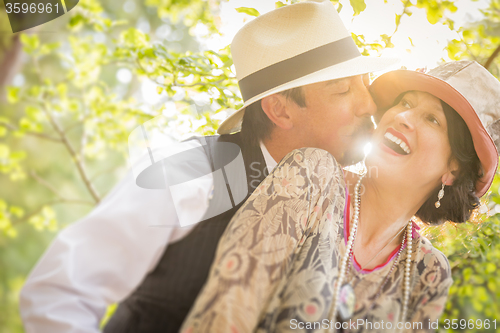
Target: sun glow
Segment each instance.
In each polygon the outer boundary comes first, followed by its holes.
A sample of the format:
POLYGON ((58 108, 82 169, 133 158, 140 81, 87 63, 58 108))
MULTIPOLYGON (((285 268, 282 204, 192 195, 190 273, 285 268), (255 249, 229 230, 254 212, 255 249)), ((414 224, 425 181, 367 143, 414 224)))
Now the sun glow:
MULTIPOLYGON (((425 9, 411 7, 412 15, 403 17, 396 33, 395 15, 403 12, 403 2, 399 0, 371 0, 366 2, 366 8, 360 15, 353 17, 353 10, 348 1, 340 1, 343 6, 340 12, 341 17, 348 30, 358 35, 363 35, 368 42, 380 40, 380 35, 385 34, 393 36, 391 40, 395 47, 383 49, 380 56, 389 57, 396 57, 402 60, 399 66, 404 66, 409 69, 426 68, 436 67, 440 62, 449 60, 447 53, 444 49, 449 41, 459 37, 457 33, 441 23, 431 24, 427 21, 425 9)), ((221 36, 213 36, 202 41, 207 49, 217 50, 228 45, 238 30, 247 22, 255 18, 246 14, 238 13, 235 8, 244 7, 252 7, 258 10, 261 15, 274 9, 276 0, 231 0, 226 2, 222 2, 220 8, 220 28, 221 36)), ((482 17, 480 10, 488 6, 487 0, 474 1, 470 0, 459 0, 455 3, 459 9, 454 13, 447 12, 446 16, 455 21, 456 29, 470 22, 482 17)))

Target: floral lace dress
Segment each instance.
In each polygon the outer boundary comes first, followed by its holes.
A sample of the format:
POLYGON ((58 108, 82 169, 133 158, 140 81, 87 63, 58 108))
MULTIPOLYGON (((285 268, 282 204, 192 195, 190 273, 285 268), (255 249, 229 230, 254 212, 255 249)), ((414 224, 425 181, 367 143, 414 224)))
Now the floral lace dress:
MULTIPOLYGON (((452 279, 449 264, 445 256, 431 245, 429 241, 415 232, 413 238, 411 289, 408 317, 404 323, 400 321, 405 260, 400 260, 389 275, 395 255, 384 265, 366 274, 358 272, 354 261, 348 276, 354 288, 356 303, 354 316, 346 322, 333 322, 329 316, 334 286, 339 273, 339 263, 345 252, 345 219, 346 193, 342 170, 331 154, 324 150, 313 148, 300 148, 289 153, 259 186, 234 216, 220 240, 208 279, 183 325, 181 332, 345 332, 393 332, 402 330, 433 332, 432 326, 442 313, 452 279), (381 290, 382 281, 388 279, 381 290)), ((400 257, 406 259, 406 247, 400 257)))

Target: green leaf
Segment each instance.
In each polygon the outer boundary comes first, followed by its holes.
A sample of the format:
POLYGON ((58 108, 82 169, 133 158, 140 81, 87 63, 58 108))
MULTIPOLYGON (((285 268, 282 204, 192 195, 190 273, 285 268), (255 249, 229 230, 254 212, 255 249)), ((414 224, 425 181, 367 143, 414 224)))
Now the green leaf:
POLYGON ((473 308, 478 312, 482 312, 483 310, 483 304, 475 298, 473 298, 472 301, 473 308))
POLYGON ((25 109, 25 112, 28 117, 33 120, 39 120, 41 111, 40 108, 31 105, 27 105, 25 109))
POLYGON ((9 210, 10 214, 18 218, 21 218, 24 214, 24 210, 22 208, 15 206, 11 206, 9 210))
POLYGON ((64 99, 66 97, 67 91, 67 85, 63 83, 59 83, 56 88, 59 94, 59 98, 64 99))
POLYGON ((436 24, 440 19, 442 16, 442 11, 439 10, 439 8, 433 7, 429 8, 427 8, 427 18, 428 22, 432 24, 436 24))
POLYGON ((260 15, 260 14, 255 8, 245 7, 238 7, 240 8, 236 8, 236 11, 240 13, 244 13, 251 16, 255 16, 256 17, 260 15))
POLYGON ((28 54, 32 54, 39 48, 40 44, 40 42, 38 36, 34 34, 30 36, 24 33, 22 33, 20 38, 22 43, 24 47, 24 51, 28 54))
POLYGON ((112 27, 122 25, 124 25, 130 23, 126 20, 116 20, 112 21, 111 25, 112 27))
POLYGON ((19 161, 26 158, 27 154, 26 151, 15 151, 10 154, 10 159, 15 161, 19 161))
POLYGON ((455 2, 449 1, 443 1, 442 3, 443 7, 449 10, 450 12, 455 13, 457 10, 458 9, 454 3, 455 2))
POLYGON ((280 8, 285 6, 287 5, 282 2, 282 1, 279 1, 275 2, 275 8, 280 8))
POLYGON ((350 3, 354 11, 354 16, 358 15, 366 9, 366 5, 364 0, 350 0, 350 3))
POLYGON ((462 31, 463 38, 466 39, 470 39, 474 37, 474 36, 471 30, 467 29, 466 29, 462 31))
POLYGON ((42 209, 41 213, 30 218, 28 221, 31 224, 38 230, 42 230, 47 229, 51 231, 55 231, 57 228, 57 221, 55 217, 55 213, 52 207, 46 206, 42 209))
POLYGON ((495 280, 496 279, 490 278, 487 284, 488 289, 492 292, 496 292, 497 288, 497 284, 495 280))
POLYGON ((455 30, 454 26, 455 22, 451 19, 447 18, 445 22, 446 26, 447 24, 450 30, 455 30))
POLYGON ((0 144, 0 159, 7 159, 9 157, 9 153, 10 151, 8 146, 3 144, 0 144))
POLYGON ((464 280, 466 283, 469 280, 472 275, 472 273, 473 273, 471 268, 469 267, 467 268, 465 268, 463 272, 464 280))
POLYGON ((491 263, 487 263, 486 267, 486 271, 487 273, 491 273, 495 272, 497 268, 496 265, 490 262, 491 263))
POLYGON ((6 235, 10 238, 16 238, 18 234, 17 230, 15 229, 11 226, 10 226, 4 230, 6 235))
POLYGON ((41 92, 41 90, 40 86, 34 85, 33 86, 29 88, 28 93, 29 97, 37 98, 41 92))
POLYGON ((7 101, 12 104, 13 104, 17 103, 19 99, 19 95, 20 89, 19 87, 8 87, 7 90, 7 101))
POLYGON ((138 48, 139 47, 145 47, 147 44, 149 40, 149 35, 147 35, 142 32, 141 31, 134 28, 129 28, 129 29, 121 33, 121 40, 123 41, 126 46, 138 48))
POLYGON ((60 42, 53 42, 55 43, 51 43, 43 44, 40 49, 40 54, 44 55, 49 54, 60 46, 60 42))
POLYGON ((85 19, 82 15, 78 14, 72 16, 68 23, 69 28, 73 30, 77 30, 81 29, 84 23, 85 23, 85 19))
POLYGON ((103 20, 104 25, 108 28, 111 27, 112 23, 112 20, 108 18, 107 18, 103 20))

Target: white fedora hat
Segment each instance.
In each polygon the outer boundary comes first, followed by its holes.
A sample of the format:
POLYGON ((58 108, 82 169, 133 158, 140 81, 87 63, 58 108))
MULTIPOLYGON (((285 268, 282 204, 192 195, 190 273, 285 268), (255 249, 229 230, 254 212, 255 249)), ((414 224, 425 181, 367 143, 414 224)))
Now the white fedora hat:
POLYGON ((327 1, 308 1, 282 7, 260 16, 246 24, 235 36, 230 47, 241 93, 245 104, 221 124, 218 130, 218 134, 228 134, 240 130, 245 107, 267 96, 293 88, 319 82, 358 75, 381 70, 396 63, 396 59, 370 57, 362 56, 348 31, 343 24, 333 4, 327 1))

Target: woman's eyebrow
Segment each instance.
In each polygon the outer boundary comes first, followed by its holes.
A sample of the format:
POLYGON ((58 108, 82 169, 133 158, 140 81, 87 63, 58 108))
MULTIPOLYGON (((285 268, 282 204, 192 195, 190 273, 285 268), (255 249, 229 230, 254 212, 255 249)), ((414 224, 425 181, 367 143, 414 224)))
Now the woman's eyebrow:
POLYGON ((441 105, 436 105, 431 109, 434 109, 436 112, 441 113, 444 115, 444 111, 441 105))

